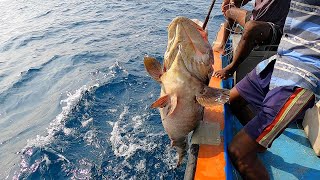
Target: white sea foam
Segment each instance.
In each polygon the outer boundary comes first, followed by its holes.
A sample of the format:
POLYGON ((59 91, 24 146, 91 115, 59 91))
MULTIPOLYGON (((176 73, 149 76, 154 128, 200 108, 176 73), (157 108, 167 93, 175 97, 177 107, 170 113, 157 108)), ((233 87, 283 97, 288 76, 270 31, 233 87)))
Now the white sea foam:
POLYGON ((66 135, 70 135, 74 134, 75 130, 74 132, 74 129, 64 127, 63 130, 64 134, 66 135))
POLYGON ((131 157, 138 150, 148 151, 152 151, 158 145, 153 140, 153 138, 140 138, 138 134, 147 134, 146 130, 143 127, 143 122, 146 118, 148 114, 137 115, 131 118, 131 121, 128 116, 129 109, 126 105, 124 109, 120 115, 118 121, 113 124, 113 129, 111 133, 110 141, 115 155, 127 158, 131 157))
POLYGON ((76 93, 68 93, 67 95, 68 97, 60 102, 61 104, 65 104, 64 108, 63 106, 62 108, 62 112, 56 116, 56 118, 52 121, 47 129, 47 135, 43 136, 39 135, 37 135, 35 139, 27 140, 27 146, 25 147, 33 147, 31 146, 41 147, 46 145, 50 143, 54 138, 56 133, 62 131, 66 134, 70 134, 72 132, 70 129, 66 129, 64 126, 64 122, 66 118, 77 104, 83 95, 83 93, 89 90, 94 87, 98 87, 99 85, 97 84, 88 88, 86 85, 83 86, 79 89, 74 92, 76 93))
POLYGON ((142 120, 142 116, 138 115, 136 117, 135 115, 132 119, 135 130, 136 129, 142 126, 143 121, 142 120))
POLYGON ((178 160, 177 153, 171 146, 166 146, 165 150, 162 154, 163 161, 170 169, 175 168, 178 160))
POLYGON ((99 143, 97 136, 97 131, 95 130, 90 130, 86 132, 83 138, 89 145, 92 145, 97 148, 99 148, 102 146, 99 143))
POLYGON ((88 159, 82 159, 80 160, 79 161, 80 166, 78 168, 73 170, 73 174, 71 178, 72 179, 76 180, 83 179, 92 179, 90 178, 92 174, 91 171, 91 169, 93 165, 88 159))
POLYGON ((117 112, 117 109, 108 109, 107 111, 111 113, 113 113, 117 112))
POLYGON ((144 172, 146 169, 146 160, 144 159, 142 160, 140 160, 136 166, 136 169, 139 171, 144 172))
POLYGON ((106 123, 113 127, 115 123, 111 121, 106 121, 106 123))
POLYGON ((120 65, 118 61, 116 61, 115 64, 109 67, 109 72, 104 76, 107 77, 116 77, 117 73, 116 70, 117 68, 121 70, 126 74, 129 74, 127 70, 120 66, 120 65))
POLYGON ((89 123, 93 122, 93 118, 89 118, 88 120, 81 122, 82 126, 82 127, 86 127, 89 123))

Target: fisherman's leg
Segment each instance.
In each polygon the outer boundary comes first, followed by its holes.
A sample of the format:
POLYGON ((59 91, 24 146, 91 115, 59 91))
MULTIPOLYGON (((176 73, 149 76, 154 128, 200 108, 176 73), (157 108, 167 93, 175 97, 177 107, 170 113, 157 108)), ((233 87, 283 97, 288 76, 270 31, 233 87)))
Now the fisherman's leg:
POLYGON ((214 73, 214 76, 224 79, 231 77, 238 67, 249 55, 253 49, 257 44, 263 44, 268 41, 269 41, 270 36, 272 36, 273 32, 272 28, 269 23, 260 21, 251 21, 253 20, 246 22, 244 29, 243 34, 238 45, 234 54, 232 62, 226 67, 223 69, 214 73))
POLYGON ((262 149, 266 149, 260 145, 254 140, 243 130, 241 130, 234 138, 230 144, 228 148, 228 152, 231 160, 236 169, 239 171, 243 179, 258 179, 260 180, 269 179, 269 176, 267 171, 260 159, 257 157, 257 153, 262 149))
POLYGON ((262 132, 258 130, 263 129, 263 125, 271 121, 275 118, 272 115, 275 113, 268 113, 270 109, 263 108, 252 120, 248 122, 240 132, 234 137, 232 141, 228 147, 228 152, 232 162, 235 167, 239 172, 244 179, 259 179, 263 180, 266 179, 270 179, 266 169, 262 163, 257 157, 257 153, 262 151, 266 149, 266 147, 260 145, 256 140, 262 132))
POLYGON ((227 39, 228 40, 230 33, 229 29, 233 26, 233 22, 226 21, 222 24, 221 25, 220 29, 218 33, 218 37, 223 37, 220 39, 216 39, 215 43, 214 41, 213 49, 215 52, 219 52, 223 54, 226 52, 224 52, 226 43, 227 39))
POLYGON ((213 48, 214 51, 220 52, 224 51, 225 45, 228 39, 230 34, 230 30, 232 30, 234 29, 234 25, 235 23, 239 23, 240 25, 244 25, 247 18, 248 11, 239 8, 233 7, 235 8, 230 8, 226 13, 226 22, 223 23, 219 31, 219 33, 222 33, 222 38, 220 41, 216 41, 213 48))
POLYGON ((230 92, 230 107, 232 112, 238 119, 243 125, 247 124, 258 112, 262 107, 265 97, 269 91, 269 84, 271 77, 273 69, 273 63, 270 63, 263 72, 264 73, 257 74, 255 68, 249 73, 239 82, 235 86, 230 92))
POLYGON ((241 62, 246 58, 257 44, 262 44, 267 41, 272 35, 272 28, 269 23, 260 21, 256 21, 250 20, 252 21, 249 21, 245 24, 243 34, 237 47, 235 54, 234 53, 233 63, 239 59, 243 60, 241 62))
POLYGON ((248 103, 239 93, 237 89, 235 87, 230 90, 230 108, 233 114, 234 115, 235 115, 242 125, 244 125, 248 123, 254 116, 254 112, 248 107, 248 103))
POLYGON ((234 7, 229 9, 226 12, 226 17, 227 19, 235 22, 239 24, 244 27, 246 23, 249 19, 251 15, 251 11, 250 13, 249 11, 239 8, 234 7))
POLYGON ((305 89, 293 87, 278 87, 268 92, 263 102, 264 106, 255 118, 248 123, 235 137, 229 146, 228 151, 232 161, 242 176, 247 179, 257 179, 255 178, 267 179, 266 170, 255 154, 260 151, 271 146, 272 142, 280 135, 290 122, 296 120, 298 116, 303 116, 306 110, 314 105, 314 96, 312 92, 305 89))

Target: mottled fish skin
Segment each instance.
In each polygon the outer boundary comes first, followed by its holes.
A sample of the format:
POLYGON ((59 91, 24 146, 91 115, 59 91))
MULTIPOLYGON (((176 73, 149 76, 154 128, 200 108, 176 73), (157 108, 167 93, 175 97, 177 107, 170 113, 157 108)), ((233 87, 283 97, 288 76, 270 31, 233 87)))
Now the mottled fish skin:
MULTIPOLYGON (((208 43, 207 34, 198 24, 191 20, 187 18, 183 17, 177 17, 172 21, 168 27, 168 42, 167 49, 164 56, 164 70, 168 70, 171 66, 176 57, 179 50, 181 51, 181 55, 187 70, 194 76, 198 78, 202 81, 208 82, 209 78, 208 74, 212 72, 213 56, 211 45, 208 43)), ((202 23, 200 21, 196 20, 198 23, 202 23)))
POLYGON ((188 134, 196 128, 199 123, 203 118, 203 112, 204 108, 197 102, 196 97, 207 85, 212 69, 213 60, 212 49, 207 39, 207 35, 198 24, 187 18, 183 17, 176 17, 171 23, 168 28, 168 46, 165 53, 164 64, 160 73, 159 71, 158 62, 148 57, 145 58, 145 65, 147 70, 154 79, 160 82, 161 86, 161 91, 160 98, 151 106, 159 108, 162 121, 164 128, 172 142, 171 143, 172 146, 176 147, 179 157, 178 164, 179 166, 186 151, 186 139, 188 134), (161 75, 159 79, 159 74, 161 75))

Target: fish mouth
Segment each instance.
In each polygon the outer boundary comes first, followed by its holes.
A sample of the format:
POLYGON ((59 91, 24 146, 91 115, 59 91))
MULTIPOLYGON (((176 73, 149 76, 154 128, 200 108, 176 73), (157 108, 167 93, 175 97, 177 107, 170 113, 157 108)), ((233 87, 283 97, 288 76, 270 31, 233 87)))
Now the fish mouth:
MULTIPOLYGON (((173 49, 175 48, 182 45, 183 46, 187 46, 189 51, 188 52, 189 54, 193 54, 198 55, 207 54, 209 49, 211 48, 209 44, 208 43, 207 33, 202 29, 202 27, 193 21, 185 17, 177 17, 169 24, 168 29, 168 44, 166 53, 169 53, 175 50, 173 49)), ((198 23, 201 24, 200 20, 198 23)), ((182 47, 185 48, 187 47, 182 47)))
POLYGON ((164 58, 164 67, 168 70, 172 65, 178 54, 180 54, 182 58, 187 70, 192 74, 202 81, 207 80, 208 78, 208 67, 213 64, 213 54, 211 46, 208 41, 207 34, 202 28, 200 20, 196 22, 185 17, 175 17, 168 27, 168 43, 164 58))

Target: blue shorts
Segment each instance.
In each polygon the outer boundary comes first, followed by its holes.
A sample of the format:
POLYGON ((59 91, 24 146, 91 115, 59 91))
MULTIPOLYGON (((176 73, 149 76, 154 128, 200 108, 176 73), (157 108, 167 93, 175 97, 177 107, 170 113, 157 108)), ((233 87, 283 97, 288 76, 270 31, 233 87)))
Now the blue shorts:
POLYGON ((314 95, 311 91, 302 88, 289 86, 279 87, 269 90, 269 86, 274 65, 274 63, 270 63, 261 73, 257 74, 255 68, 235 86, 239 93, 250 105, 254 107, 255 112, 257 112, 255 117, 247 123, 244 127, 245 132, 253 139, 254 139, 261 145, 267 148, 272 144, 273 140, 279 136, 288 125, 291 122, 300 118, 303 118, 305 111, 309 108, 313 107, 315 99, 314 95))

